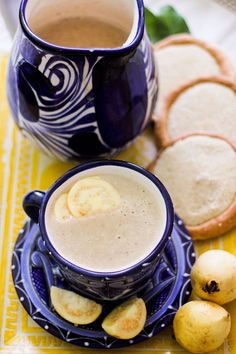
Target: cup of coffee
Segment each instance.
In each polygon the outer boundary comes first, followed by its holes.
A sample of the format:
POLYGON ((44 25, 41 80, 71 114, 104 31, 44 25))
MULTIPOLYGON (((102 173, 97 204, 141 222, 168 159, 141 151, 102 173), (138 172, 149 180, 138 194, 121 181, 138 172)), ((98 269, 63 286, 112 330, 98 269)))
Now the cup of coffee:
POLYGON ((174 221, 174 214, 172 202, 168 193, 163 185, 153 174, 134 164, 122 161, 101 160, 85 163, 71 170, 58 179, 47 192, 33 191, 24 198, 23 205, 25 211, 34 222, 38 223, 47 251, 57 264, 63 276, 67 279, 71 286, 84 295, 99 300, 118 300, 135 294, 143 289, 151 278, 161 258, 162 253, 171 235, 174 221))
POLYGON ((144 6, 142 0, 53 0, 22 0, 20 8, 20 21, 14 42, 8 69, 7 90, 10 107, 16 123, 25 136, 33 141, 35 145, 48 154, 63 160, 112 156, 127 146, 144 130, 151 118, 157 97, 157 73, 151 44, 145 31, 144 18, 144 6))

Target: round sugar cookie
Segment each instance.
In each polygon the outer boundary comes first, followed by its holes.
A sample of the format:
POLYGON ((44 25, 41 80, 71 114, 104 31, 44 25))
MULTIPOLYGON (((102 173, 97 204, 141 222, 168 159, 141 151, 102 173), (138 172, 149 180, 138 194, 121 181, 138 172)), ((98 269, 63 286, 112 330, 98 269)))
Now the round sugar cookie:
POLYGON ((200 77, 218 75, 223 75, 234 81, 235 77, 235 73, 233 67, 228 58, 222 51, 201 40, 195 38, 187 34, 180 34, 171 36, 157 43, 154 47, 154 54, 158 69, 159 75, 159 91, 156 109, 153 119, 157 120, 163 105, 165 98, 174 90, 185 83, 200 77))
POLYGON ((221 137, 212 135, 204 135, 197 134, 186 136, 176 140, 161 151, 155 162, 150 166, 150 170, 164 183, 172 198, 176 213, 183 219, 193 239, 207 239, 220 236, 233 228, 236 224, 236 150, 228 141, 221 137))
POLYGON ((236 147, 236 87, 234 83, 222 77, 211 77, 207 78, 200 78, 188 83, 175 90, 166 100, 159 120, 156 124, 155 130, 159 146, 166 146, 172 141, 184 135, 198 132, 202 132, 210 134, 218 134, 223 136, 228 140, 236 147))

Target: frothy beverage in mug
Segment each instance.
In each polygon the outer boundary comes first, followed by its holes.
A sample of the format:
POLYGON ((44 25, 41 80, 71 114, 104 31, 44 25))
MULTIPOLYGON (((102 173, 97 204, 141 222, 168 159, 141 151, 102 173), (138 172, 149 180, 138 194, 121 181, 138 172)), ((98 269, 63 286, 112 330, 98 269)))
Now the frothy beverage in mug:
POLYGON ((88 270, 100 272, 113 272, 126 269, 146 258, 157 245, 164 233, 166 222, 166 209, 163 197, 152 182, 140 174, 131 170, 124 174, 124 169, 117 167, 104 167, 100 169, 86 171, 72 177, 59 187, 51 196, 46 208, 45 220, 47 232, 51 243, 61 256, 75 265, 88 270), (57 217, 59 207, 66 218, 59 220, 57 217), (61 196, 65 196, 64 202, 60 203, 61 196), (77 204, 81 212, 76 211, 77 204), (72 215, 74 207, 76 216, 72 215))

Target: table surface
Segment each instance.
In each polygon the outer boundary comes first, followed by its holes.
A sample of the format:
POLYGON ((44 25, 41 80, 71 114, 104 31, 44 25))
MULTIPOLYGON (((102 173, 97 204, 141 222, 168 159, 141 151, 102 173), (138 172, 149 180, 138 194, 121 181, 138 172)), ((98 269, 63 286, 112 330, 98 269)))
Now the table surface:
MULTIPOLYGON (((7 104, 5 88, 5 77, 9 51, 11 46, 11 38, 8 33, 2 16, 0 16, 0 76, 0 208, 0 353, 9 354, 37 354, 58 353, 65 354, 86 352, 84 350, 65 343, 49 335, 35 324, 20 305, 13 286, 11 275, 11 256, 15 241, 25 219, 21 205, 23 196, 31 189, 47 189, 57 177, 74 165, 72 164, 59 162, 45 156, 33 148, 21 135, 17 130, 10 116, 7 104)), ((160 7, 168 3, 174 5, 186 18, 194 35, 219 45, 228 53, 236 67, 236 15, 212 0, 148 0, 147 4, 154 12, 160 7)), ((157 154, 153 136, 151 131, 146 131, 129 149, 121 154, 119 158, 128 160, 146 167, 157 154)), ((172 336, 172 331, 170 327, 154 338, 138 345, 121 351, 125 353, 145 352, 146 354, 153 353, 180 353, 185 351, 177 345, 172 336)), ((236 254, 236 230, 222 237, 211 241, 195 243, 197 255, 211 248, 225 249, 236 254)), ((227 305, 232 317, 232 329, 228 339, 222 347, 214 353, 236 354, 236 302, 227 305)), ((217 0, 224 2, 228 0, 217 0)))

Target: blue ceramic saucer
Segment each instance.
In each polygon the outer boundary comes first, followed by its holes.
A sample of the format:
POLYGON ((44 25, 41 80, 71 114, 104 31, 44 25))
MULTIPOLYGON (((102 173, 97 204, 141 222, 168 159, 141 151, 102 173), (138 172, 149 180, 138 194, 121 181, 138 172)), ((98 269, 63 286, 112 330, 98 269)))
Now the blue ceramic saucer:
POLYGON ((109 349, 125 347, 145 340, 154 336, 166 327, 172 323, 175 314, 178 308, 184 304, 188 299, 191 291, 190 274, 191 268, 195 261, 195 255, 192 241, 185 228, 182 221, 176 215, 174 229, 172 234, 172 238, 169 242, 163 255, 162 260, 155 272, 154 276, 145 290, 139 296, 143 298, 146 304, 148 313, 146 325, 144 329, 138 336, 131 340, 118 340, 107 335, 101 328, 101 323, 103 319, 118 303, 102 303, 104 310, 102 316, 94 323, 90 325, 76 327, 60 317, 53 309, 50 301, 49 290, 52 285, 70 289, 68 285, 61 275, 58 267, 54 265, 46 253, 44 244, 40 235, 38 225, 31 222, 27 222, 21 231, 15 245, 12 261, 12 272, 15 289, 22 304, 28 313, 37 324, 43 328, 49 333, 69 343, 84 347, 103 349, 109 349))

